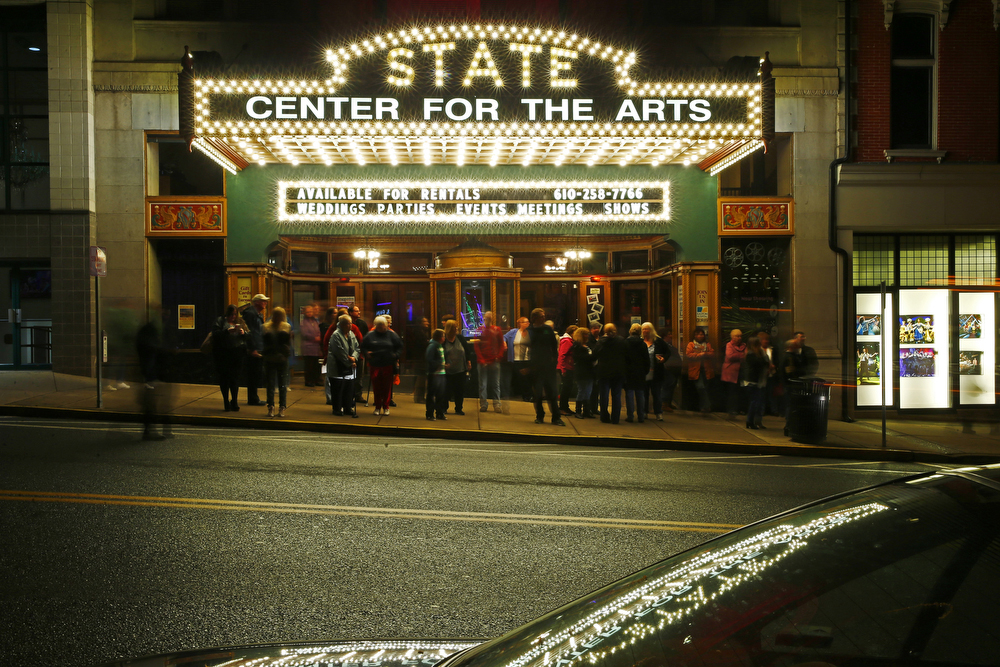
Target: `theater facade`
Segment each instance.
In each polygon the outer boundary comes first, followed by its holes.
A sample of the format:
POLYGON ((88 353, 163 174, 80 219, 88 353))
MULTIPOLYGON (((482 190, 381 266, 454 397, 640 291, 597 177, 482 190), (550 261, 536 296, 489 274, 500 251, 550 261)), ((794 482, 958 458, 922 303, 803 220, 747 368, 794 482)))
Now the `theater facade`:
MULTIPOLYGON (((101 343, 95 331, 98 311, 106 329, 124 313, 140 321, 161 310, 169 337, 193 380, 206 365, 197 348, 226 303, 244 305, 258 292, 297 314, 305 304, 359 306, 366 320, 387 313, 404 339, 411 326, 453 315, 470 336, 490 309, 504 326, 540 306, 560 331, 570 324, 651 322, 683 347, 697 326, 721 349, 728 329, 768 330, 779 343, 798 328, 806 330, 823 363, 839 372, 844 331, 837 257, 828 247, 828 163, 840 143, 837 2, 771 15, 759 1, 760 16, 652 13, 653 24, 629 24, 607 3, 576 1, 557 11, 522 11, 520 19, 495 20, 497 2, 468 3, 464 17, 394 18, 392 1, 384 18, 348 21, 357 2, 290 7, 273 22, 255 14, 249 4, 133 3, 131 13, 108 0, 49 2, 17 11, 33 28, 32 59, 3 61, 4 77, 18 81, 23 68, 48 81, 29 108, 50 131, 24 141, 47 142, 29 170, 4 162, 6 197, 0 255, 11 296, 0 308, 5 345, 0 366, 94 375, 101 343), (105 248, 108 268, 98 300, 86 256, 90 245, 105 248), (12 177, 30 172, 44 176, 21 188, 12 177)), ((133 350, 110 334, 110 361, 137 375, 133 350)), ((5 45, 19 45, 11 9, 4 7, 5 45)), ((11 88, 5 115, 23 114, 11 88)))
MULTIPOLYGON (((180 80, 181 135, 226 171, 225 217, 227 301, 243 305, 258 291, 296 309, 310 303, 360 307, 368 317, 387 314, 399 331, 454 315, 467 336, 476 337, 485 311, 494 311, 501 326, 510 326, 534 307, 543 307, 559 331, 571 324, 614 322, 626 331, 632 323, 650 321, 685 341, 695 325, 716 333, 720 329, 717 172, 765 147, 773 138, 773 82, 770 63, 727 75, 703 70, 670 79, 637 64, 637 53, 550 26, 432 24, 385 31, 331 46, 311 79, 283 79, 266 70, 232 78, 200 73, 196 59, 187 59, 180 80)), ((778 235, 792 233, 792 201, 775 197, 754 208, 752 223, 727 209, 726 224, 778 235)), ((180 202, 161 202, 151 199, 150 233, 192 238, 219 233, 213 217, 206 229, 181 224, 180 202)))

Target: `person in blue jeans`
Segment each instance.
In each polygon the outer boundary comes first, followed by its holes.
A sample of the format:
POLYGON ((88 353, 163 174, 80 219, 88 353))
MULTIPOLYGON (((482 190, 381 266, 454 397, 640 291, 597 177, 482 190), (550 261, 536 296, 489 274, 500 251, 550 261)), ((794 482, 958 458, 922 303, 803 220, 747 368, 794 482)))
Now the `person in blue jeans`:
POLYGON ((594 357, 591 349, 588 344, 590 333, 587 329, 580 327, 573 334, 573 345, 571 350, 574 366, 575 378, 577 389, 575 418, 580 419, 595 417, 590 407, 590 400, 594 383, 594 357))
POLYGON ((646 411, 646 376, 651 367, 650 358, 645 341, 641 337, 641 324, 635 323, 630 326, 630 336, 626 339, 627 353, 627 362, 625 384, 626 405, 627 413, 626 421, 630 423, 637 420, 640 424, 645 421, 646 411))
POLYGON ((447 409, 448 399, 446 391, 446 374, 448 366, 445 360, 443 343, 445 339, 445 333, 443 329, 437 329, 433 332, 431 340, 426 349, 425 358, 427 373, 426 398, 426 420, 446 420, 445 411, 447 409))

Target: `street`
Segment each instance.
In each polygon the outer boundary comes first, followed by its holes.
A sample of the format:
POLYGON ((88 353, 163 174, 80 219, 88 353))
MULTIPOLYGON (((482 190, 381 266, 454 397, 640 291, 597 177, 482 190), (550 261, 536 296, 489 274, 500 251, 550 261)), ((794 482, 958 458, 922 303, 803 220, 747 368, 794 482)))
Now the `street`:
POLYGON ((503 632, 639 568, 739 526, 828 495, 930 469, 928 465, 570 446, 376 438, 183 426, 164 442, 141 442, 138 424, 0 418, 0 636, 0 665, 82 665, 179 649, 262 642, 354 638, 487 638, 503 632))

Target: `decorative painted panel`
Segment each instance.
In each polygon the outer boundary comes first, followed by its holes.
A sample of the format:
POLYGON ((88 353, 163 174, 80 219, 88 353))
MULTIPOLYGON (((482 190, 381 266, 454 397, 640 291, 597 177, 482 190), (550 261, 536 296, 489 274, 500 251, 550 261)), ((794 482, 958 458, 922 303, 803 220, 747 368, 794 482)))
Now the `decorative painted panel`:
POLYGON ((793 198, 745 197, 720 197, 718 201, 718 228, 720 236, 747 235, 794 235, 793 198))
POLYGON ((226 235, 226 201, 220 198, 203 199, 159 198, 147 199, 146 236, 195 237, 213 237, 226 235))

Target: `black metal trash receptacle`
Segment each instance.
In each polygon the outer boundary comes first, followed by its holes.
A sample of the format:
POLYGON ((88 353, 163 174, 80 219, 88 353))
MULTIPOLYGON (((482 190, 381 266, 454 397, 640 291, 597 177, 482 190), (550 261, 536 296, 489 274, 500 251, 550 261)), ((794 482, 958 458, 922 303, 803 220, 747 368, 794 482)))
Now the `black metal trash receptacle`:
POLYGON ((811 444, 820 444, 826 439, 830 396, 830 386, 821 378, 804 378, 799 380, 789 380, 786 385, 788 397, 788 413, 786 425, 787 434, 796 442, 811 444))

